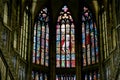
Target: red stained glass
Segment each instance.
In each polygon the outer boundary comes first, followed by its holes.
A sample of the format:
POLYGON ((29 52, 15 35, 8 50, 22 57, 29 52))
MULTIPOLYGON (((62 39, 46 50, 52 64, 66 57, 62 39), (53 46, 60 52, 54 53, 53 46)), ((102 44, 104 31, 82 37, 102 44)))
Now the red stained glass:
POLYGON ((75 60, 71 60, 71 66, 74 67, 75 67, 75 60))

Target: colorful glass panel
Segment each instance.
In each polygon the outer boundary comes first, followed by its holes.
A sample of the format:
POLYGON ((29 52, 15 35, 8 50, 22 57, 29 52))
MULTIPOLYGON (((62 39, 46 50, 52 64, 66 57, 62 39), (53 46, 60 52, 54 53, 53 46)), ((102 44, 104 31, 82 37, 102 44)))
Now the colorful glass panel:
POLYGON ((85 66, 97 63, 98 61, 98 47, 97 32, 96 23, 94 22, 92 14, 88 8, 86 7, 83 8, 82 21, 82 46, 83 60, 83 66, 85 66))
POLYGON ((43 73, 39 71, 32 71, 32 80, 48 80, 48 78, 47 74, 43 73))
POLYGON ((98 71, 93 71, 95 72, 91 72, 84 74, 84 80, 100 80, 100 75, 98 71))
POLYGON ((65 6, 61 9, 63 10, 61 11, 57 21, 56 30, 56 67, 75 67, 75 33, 73 20, 69 11, 68 10, 67 6, 65 6))
POLYGON ((47 8, 45 8, 41 10, 34 25, 34 31, 33 46, 33 63, 43 65, 48 66, 49 62, 48 64, 49 60, 48 62, 49 58, 49 51, 48 53, 49 49, 49 27, 48 23, 49 19, 49 14, 47 8))

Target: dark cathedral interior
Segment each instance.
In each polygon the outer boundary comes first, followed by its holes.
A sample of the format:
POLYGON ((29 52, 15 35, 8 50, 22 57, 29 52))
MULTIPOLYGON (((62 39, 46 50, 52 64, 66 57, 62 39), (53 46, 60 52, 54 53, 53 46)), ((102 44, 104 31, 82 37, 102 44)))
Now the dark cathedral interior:
POLYGON ((120 80, 120 27, 120 15, 119 17, 120 11, 120 0, 0 0, 0 80, 120 80))

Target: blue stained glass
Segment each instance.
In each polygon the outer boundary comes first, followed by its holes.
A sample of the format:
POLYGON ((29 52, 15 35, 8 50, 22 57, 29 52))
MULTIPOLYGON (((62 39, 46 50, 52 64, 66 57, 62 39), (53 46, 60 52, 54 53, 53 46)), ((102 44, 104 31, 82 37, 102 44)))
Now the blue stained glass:
POLYGON ((60 40, 60 35, 57 35, 57 40, 60 40))
POLYGON ((39 43, 40 45, 40 40, 41 38, 40 37, 36 37, 37 39, 36 43, 39 43))
POLYGON ((58 53, 56 56, 57 60, 60 60, 60 55, 58 53))
POLYGON ((66 56, 66 60, 70 60, 70 54, 67 54, 66 56))
POLYGON ((71 59, 74 60, 75 60, 75 54, 71 54, 71 59))
POLYGON ((32 70, 32 78, 33 80, 35 75, 33 71, 32 70))
POLYGON ((40 50, 40 46, 39 45, 41 44, 37 44, 37 50, 40 50))
POLYGON ((36 56, 37 57, 41 56, 40 55, 40 52, 38 50, 36 56))
POLYGON ((40 33, 42 32, 38 31, 37 32, 37 37, 40 37, 41 34, 40 33))
POLYGON ((61 59, 64 60, 65 60, 65 55, 61 55, 61 59))
POLYGON ((74 34, 75 33, 74 29, 71 29, 71 34, 74 34))
POLYGON ((36 38, 35 36, 33 42, 36 42, 36 38))

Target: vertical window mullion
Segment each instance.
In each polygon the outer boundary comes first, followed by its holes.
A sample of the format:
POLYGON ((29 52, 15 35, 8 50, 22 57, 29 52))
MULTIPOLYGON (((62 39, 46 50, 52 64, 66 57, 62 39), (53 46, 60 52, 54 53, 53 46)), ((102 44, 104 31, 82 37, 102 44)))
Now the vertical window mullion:
POLYGON ((38 23, 37 21, 36 28, 36 37, 35 48, 36 46, 35 51, 35 62, 37 65, 37 55, 38 49, 37 51, 38 47, 37 45, 38 43, 38 26, 39 28, 38 23))
POLYGON ((40 35, 41 33, 40 40, 40 50, 41 48, 40 52, 41 56, 40 57, 40 64, 42 64, 42 32, 43 34, 42 29, 42 23, 44 22, 40 21, 41 25, 40 23, 41 30, 40 35))
POLYGON ((46 57, 46 23, 44 21, 45 26, 44 24, 45 29, 44 34, 44 65, 45 67, 46 57))

